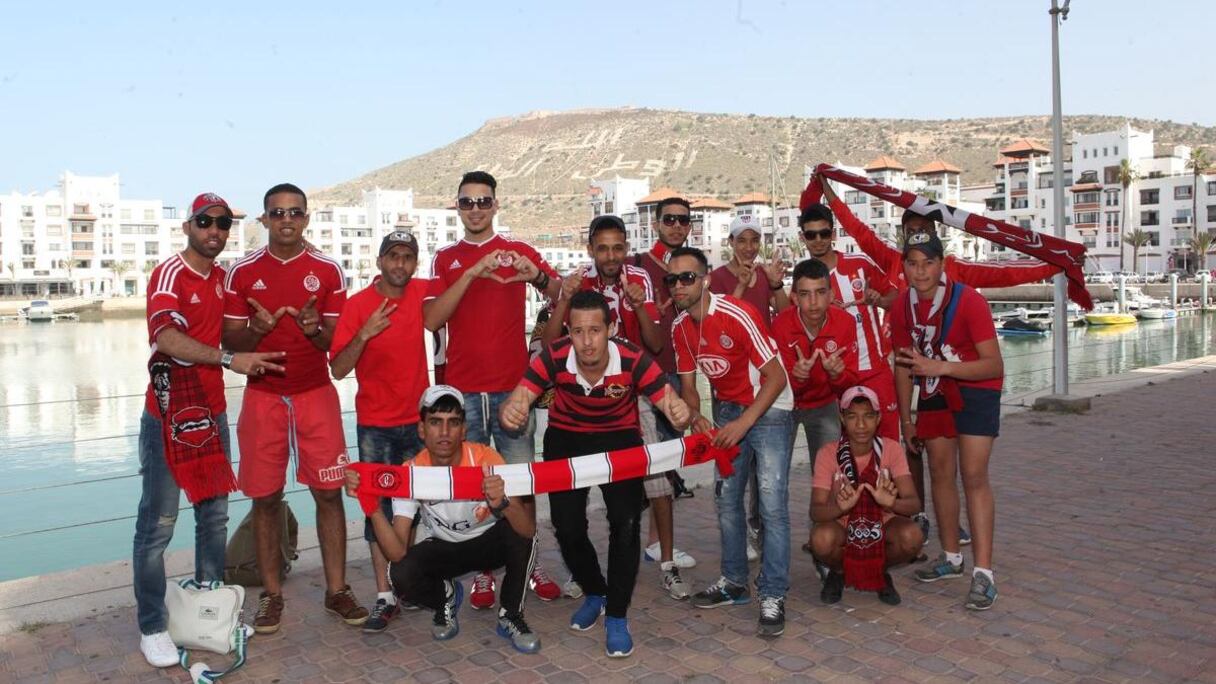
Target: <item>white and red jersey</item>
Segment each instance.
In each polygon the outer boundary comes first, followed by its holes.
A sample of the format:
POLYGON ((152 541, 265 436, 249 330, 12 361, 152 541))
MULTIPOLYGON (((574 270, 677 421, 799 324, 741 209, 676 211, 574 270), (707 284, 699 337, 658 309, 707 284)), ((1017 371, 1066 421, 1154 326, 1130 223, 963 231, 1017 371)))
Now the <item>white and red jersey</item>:
POLYGON ((895 289, 886 273, 869 257, 863 254, 846 254, 836 251, 836 266, 829 275, 834 299, 842 303, 844 310, 856 320, 856 327, 858 371, 863 375, 879 366, 888 364, 889 344, 882 327, 881 314, 878 307, 862 303, 869 288, 885 295, 895 289))
MULTIPOLYGON (((315 307, 320 314, 335 321, 340 315, 346 299, 345 278, 339 263, 310 248, 287 260, 278 259, 265 247, 251 253, 233 264, 225 282, 224 318, 232 320, 248 320, 255 312, 247 300, 251 298, 272 314, 283 305, 302 309, 311 297, 317 297, 315 307)), ((270 333, 261 339, 255 352, 286 351, 286 357, 279 363, 285 367, 285 373, 248 377, 247 388, 283 395, 292 395, 330 383, 326 352, 315 347, 290 315, 285 314, 270 333)))
MULTIPOLYGON (((677 372, 681 374, 693 373, 699 370, 706 375, 718 399, 746 406, 753 404, 761 388, 762 375, 760 369, 771 360, 778 359, 777 366, 785 373, 775 343, 754 307, 732 296, 712 294, 704 317, 699 326, 686 311, 680 313, 673 322, 672 341, 676 356, 677 372)), ((786 410, 793 409, 793 397, 787 377, 786 385, 771 407, 786 410)))
MULTIPOLYGON (((150 275, 147 287, 147 302, 146 315, 150 344, 153 352, 157 351, 156 340, 159 333, 167 327, 176 327, 191 338, 210 347, 219 348, 221 343, 224 297, 222 286, 226 272, 215 263, 206 275, 198 273, 179 254, 171 257, 157 266, 150 275)), ((209 407, 215 416, 226 411, 222 368, 217 365, 200 364, 198 369, 200 381, 209 407)), ((160 416, 150 383, 146 400, 147 410, 154 415, 160 416)), ((193 365, 188 362, 175 359, 180 365, 193 365)))

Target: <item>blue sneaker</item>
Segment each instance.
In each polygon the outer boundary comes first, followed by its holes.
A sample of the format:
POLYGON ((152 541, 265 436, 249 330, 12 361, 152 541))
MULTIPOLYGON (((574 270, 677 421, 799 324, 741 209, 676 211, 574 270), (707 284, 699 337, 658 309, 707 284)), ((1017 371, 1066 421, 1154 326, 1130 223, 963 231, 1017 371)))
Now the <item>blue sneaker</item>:
POLYGON ((981 611, 990 609, 997 598, 998 593, 994 582, 985 574, 981 572, 974 572, 971 584, 965 604, 966 609, 981 611))
POLYGON ((448 580, 444 582, 447 592, 447 599, 444 605, 434 612, 434 616, 432 628, 432 635, 435 640, 448 640, 456 636, 459 632, 459 626, 457 618, 457 614, 463 595, 463 588, 461 583, 448 580))
POLYGON ((915 571, 914 575, 919 581, 928 583, 943 579, 959 578, 963 576, 964 567, 965 563, 954 565, 947 560, 944 554, 940 554, 937 559, 933 561, 925 567, 915 571))
POLYGON ((959 530, 959 543, 964 546, 972 544, 972 538, 968 530, 964 528, 960 527, 959 530))
POLYGON ((633 653, 633 641, 629 630, 627 618, 605 617, 606 636, 606 656, 616 658, 627 657, 633 653))
POLYGON ((698 608, 711 608, 728 605, 746 604, 751 600, 747 587, 735 585, 724 577, 720 577, 716 582, 700 592, 695 593, 691 598, 692 605, 698 608))
POLYGON ((573 630, 586 631, 594 627, 600 615, 604 614, 606 602, 606 597, 601 595, 592 595, 588 594, 585 598, 583 604, 572 616, 570 626, 573 630))
POLYGON ((540 639, 527 624, 521 614, 517 613, 513 614, 503 613, 498 618, 496 631, 498 635, 509 640, 516 650, 523 653, 535 653, 539 651, 541 646, 540 639))

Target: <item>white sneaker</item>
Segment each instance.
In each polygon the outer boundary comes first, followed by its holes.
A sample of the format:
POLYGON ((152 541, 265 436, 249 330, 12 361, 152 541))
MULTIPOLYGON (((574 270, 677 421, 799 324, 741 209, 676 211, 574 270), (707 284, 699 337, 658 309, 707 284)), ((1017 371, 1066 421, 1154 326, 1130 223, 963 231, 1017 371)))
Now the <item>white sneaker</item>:
POLYGON ((178 650, 167 631, 163 631, 149 635, 141 635, 140 649, 148 663, 154 667, 161 668, 173 666, 179 664, 179 657, 178 650))
POLYGON ((661 566, 663 573, 661 584, 673 599, 678 600, 683 600, 688 598, 691 593, 688 586, 681 577, 678 569, 673 562, 663 562, 661 566))
MULTIPOLYGON (((694 557, 676 548, 673 549, 672 560, 677 568, 686 569, 695 567, 697 562, 694 557)), ((661 558, 661 551, 659 541, 646 546, 644 556, 647 561, 654 562, 659 562, 661 558)))
POLYGON ((565 597, 577 599, 583 596, 583 591, 578 583, 571 578, 562 585, 562 592, 565 597))

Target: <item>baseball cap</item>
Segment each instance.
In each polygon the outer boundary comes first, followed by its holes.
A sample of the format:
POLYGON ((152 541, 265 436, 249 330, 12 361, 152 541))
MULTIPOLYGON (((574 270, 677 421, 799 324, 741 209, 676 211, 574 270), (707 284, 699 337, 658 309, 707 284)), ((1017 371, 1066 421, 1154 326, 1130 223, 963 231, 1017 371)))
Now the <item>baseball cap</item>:
POLYGON ((760 235, 761 231, 759 221, 752 215, 743 214, 735 218, 730 225, 729 230, 729 234, 732 239, 737 237, 746 230, 751 230, 760 235))
POLYGON ((400 230, 396 230, 385 235, 381 243, 379 251, 379 256, 383 256, 394 246, 400 244, 408 247, 417 255, 419 251, 418 244, 416 238, 411 232, 400 230))
POLYGON ((461 408, 464 409, 465 405, 463 396, 461 392, 452 386, 443 384, 429 386, 420 397, 419 408, 420 411, 431 408, 439 399, 449 396, 454 397, 461 408))
POLYGON ((875 392, 866 386, 858 385, 849 388, 842 395, 839 406, 842 411, 848 409, 855 400, 859 398, 866 399, 871 405, 875 411, 881 412, 881 404, 875 392))
POLYGON ((917 232, 908 236, 905 243, 903 254, 905 258, 914 250, 920 251, 927 256, 934 258, 942 258, 944 254, 944 248, 940 239, 935 233, 927 232, 917 232))
POLYGON ((589 240, 598 230, 611 228, 619 230, 627 234, 626 227, 622 219, 617 216, 610 214, 605 214, 596 217, 592 220, 589 226, 588 236, 589 240))
POLYGON ((212 207, 220 207, 224 209, 230 217, 234 215, 227 202, 215 193, 207 192, 198 195, 193 201, 191 205, 191 213, 188 220, 192 220, 212 207))

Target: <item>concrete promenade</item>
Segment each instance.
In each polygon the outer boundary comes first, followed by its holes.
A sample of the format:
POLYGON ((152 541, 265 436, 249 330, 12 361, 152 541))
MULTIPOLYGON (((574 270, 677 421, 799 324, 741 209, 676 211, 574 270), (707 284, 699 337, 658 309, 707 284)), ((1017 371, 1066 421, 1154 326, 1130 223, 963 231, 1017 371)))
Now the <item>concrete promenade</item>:
MULTIPOLYGON (((792 472, 793 557, 785 636, 767 642, 755 636, 756 604, 700 612, 661 593, 655 565, 643 562, 630 618, 637 649, 631 658, 615 660, 603 656, 603 630, 572 633, 567 620, 578 603, 565 598, 546 605, 529 596, 528 620, 544 639, 540 655, 517 654, 493 632, 492 614, 461 608, 461 635, 441 645, 430 640, 428 613, 404 613, 381 635, 364 635, 322 611, 320 569, 293 573, 285 588, 287 604, 282 632, 251 641, 249 664, 226 682, 548 681, 697 682, 805 681, 1216 682, 1216 473, 1212 466, 1216 373, 1192 364, 1184 374, 1158 371, 1132 382, 1117 378, 1085 384, 1095 399, 1088 415, 1039 414, 1027 411, 1007 414, 991 470, 998 506, 996 570, 1001 595, 993 610, 979 614, 962 609, 966 580, 917 584, 905 566, 894 573, 905 603, 889 608, 872 596, 847 591, 841 604, 822 606, 810 557, 797 548, 806 539, 810 473, 804 462, 792 472)), ((183 669, 151 670, 138 652, 134 608, 122 606, 65 622, 32 625, 0 637, 0 682, 186 681, 183 669)), ((685 575, 699 589, 718 576, 718 533, 710 491, 700 487, 695 498, 677 502, 677 545, 695 555, 701 563, 685 575)), ((357 560, 350 567, 351 582, 364 602, 374 597, 368 564, 357 560)), ((550 526, 541 531, 546 567, 561 572, 550 526)), ((606 547, 606 529, 593 515, 592 531, 602 552, 606 547)), ((246 608, 251 616, 257 602, 255 589, 246 608)), ((204 659, 216 666, 226 658, 207 654, 204 659)))

